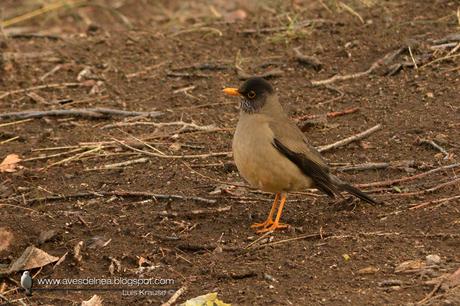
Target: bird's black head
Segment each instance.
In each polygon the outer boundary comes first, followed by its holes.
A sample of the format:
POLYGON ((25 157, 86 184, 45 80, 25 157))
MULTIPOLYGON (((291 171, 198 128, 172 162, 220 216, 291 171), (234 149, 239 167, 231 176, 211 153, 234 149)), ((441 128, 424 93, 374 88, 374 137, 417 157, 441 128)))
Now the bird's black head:
POLYGON ((253 77, 244 82, 238 89, 234 88, 228 88, 224 89, 224 92, 230 95, 241 96, 242 98, 241 107, 242 111, 249 113, 253 113, 258 111, 265 105, 267 97, 274 92, 272 87, 265 79, 258 77, 253 77))

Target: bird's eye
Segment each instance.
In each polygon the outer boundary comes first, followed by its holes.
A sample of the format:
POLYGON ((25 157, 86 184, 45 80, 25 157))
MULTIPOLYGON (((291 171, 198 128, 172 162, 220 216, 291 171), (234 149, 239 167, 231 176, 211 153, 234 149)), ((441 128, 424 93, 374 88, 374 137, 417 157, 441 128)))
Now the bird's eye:
POLYGON ((248 94, 248 97, 251 99, 255 98, 256 94, 254 91, 250 91, 248 94))

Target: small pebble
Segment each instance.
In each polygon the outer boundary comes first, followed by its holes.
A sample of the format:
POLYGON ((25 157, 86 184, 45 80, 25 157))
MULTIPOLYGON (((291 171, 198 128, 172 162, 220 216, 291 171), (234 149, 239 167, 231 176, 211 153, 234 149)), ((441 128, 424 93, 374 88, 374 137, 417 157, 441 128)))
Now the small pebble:
POLYGON ((426 264, 429 265, 439 265, 441 263, 441 259, 439 255, 431 254, 426 256, 426 264))

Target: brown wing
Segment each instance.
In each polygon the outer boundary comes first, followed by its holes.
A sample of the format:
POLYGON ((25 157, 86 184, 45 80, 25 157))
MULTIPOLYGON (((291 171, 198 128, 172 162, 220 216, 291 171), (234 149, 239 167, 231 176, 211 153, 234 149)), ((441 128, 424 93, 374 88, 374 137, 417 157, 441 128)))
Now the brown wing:
POLYGON ((288 118, 280 122, 270 122, 269 124, 274 134, 273 145, 278 151, 296 165, 304 174, 312 179, 315 183, 316 187, 332 197, 340 192, 332 181, 329 173, 329 169, 325 162, 317 150, 313 146, 309 144, 307 139, 294 123, 285 120, 288 118))

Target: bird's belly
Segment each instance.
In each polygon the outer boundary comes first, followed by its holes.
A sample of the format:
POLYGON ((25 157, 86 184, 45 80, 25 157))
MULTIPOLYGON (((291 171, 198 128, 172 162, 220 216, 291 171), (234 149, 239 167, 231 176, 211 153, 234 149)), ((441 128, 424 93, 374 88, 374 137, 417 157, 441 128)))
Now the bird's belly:
POLYGON ((271 137, 264 138, 265 133, 252 133, 244 135, 237 134, 238 128, 235 136, 238 139, 233 141, 233 154, 236 165, 242 177, 252 186, 268 192, 283 192, 301 190, 312 186, 312 180, 304 175, 299 168, 284 156, 273 146, 271 137), (251 137, 251 135, 257 135, 257 137, 251 137))

